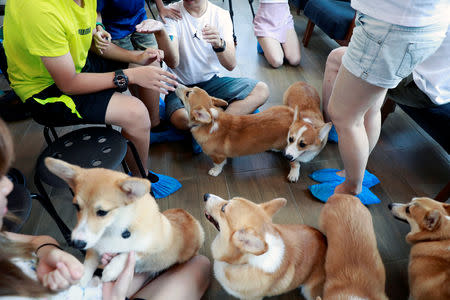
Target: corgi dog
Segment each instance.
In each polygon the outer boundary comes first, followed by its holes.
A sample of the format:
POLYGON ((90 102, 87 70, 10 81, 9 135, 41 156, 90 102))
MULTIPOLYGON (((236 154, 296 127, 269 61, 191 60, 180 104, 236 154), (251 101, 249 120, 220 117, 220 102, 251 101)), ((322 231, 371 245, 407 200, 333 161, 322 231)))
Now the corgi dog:
POLYGON ((270 150, 275 150, 282 151, 286 145, 286 138, 290 124, 293 122, 294 110, 286 106, 275 106, 256 114, 239 116, 226 113, 217 107, 224 107, 229 104, 224 100, 209 96, 207 92, 197 87, 189 88, 180 84, 176 88, 176 94, 182 101, 188 113, 189 119, 189 126, 192 134, 203 150, 213 161, 215 165, 207 172, 212 176, 217 176, 221 173, 226 162, 227 157, 234 157, 254 154, 270 150))
POLYGON ((410 293, 411 297, 415 300, 437 300, 450 299, 450 204, 442 203, 429 198, 421 197, 423 198, 413 198, 411 202, 407 204, 394 203, 389 205, 391 211, 395 218, 408 222, 412 230, 406 235, 406 240, 412 244, 408 269, 410 293))
POLYGON ((324 265, 326 249, 326 240, 322 233, 311 227, 304 225, 284 225, 272 223, 272 216, 286 204, 286 199, 279 198, 260 204, 256 204, 248 200, 238 197, 229 200, 225 200, 215 195, 204 194, 205 216, 217 229, 218 233, 211 246, 211 250, 214 261, 214 269, 215 277, 229 294, 240 299, 249 299, 256 300, 268 296, 280 295, 301 286, 304 297, 309 300, 321 296, 325 277, 324 265))
POLYGON ((283 96, 283 103, 287 106, 295 109, 293 121, 289 128, 289 132, 287 136, 287 145, 284 151, 285 156, 290 162, 291 168, 287 179, 292 182, 296 182, 300 175, 300 162, 309 162, 319 154, 327 143, 328 135, 332 126, 331 122, 325 123, 320 107, 320 98, 315 88, 304 82, 296 82, 287 89, 283 96))
POLYGON ((328 246, 325 263, 326 277, 323 296, 323 300, 388 300, 385 291, 385 270, 377 246, 371 215, 368 209, 354 196, 342 194, 335 194, 328 199, 320 214, 320 228, 327 238, 328 246))
POLYGON ((71 235, 73 246, 78 249, 87 250, 84 265, 84 273, 80 283, 85 286, 92 277, 104 253, 117 253, 103 270, 102 281, 106 282, 115 280, 122 271, 127 261, 128 252, 135 251, 136 261, 135 272, 145 272, 156 273, 166 269, 175 264, 184 262, 196 255, 204 240, 204 232, 198 220, 182 209, 170 209, 161 213, 155 200, 150 193, 151 183, 147 179, 131 177, 124 173, 100 168, 85 169, 54 158, 45 158, 45 164, 48 169, 68 183, 74 193, 73 203, 77 211, 78 221, 71 235))

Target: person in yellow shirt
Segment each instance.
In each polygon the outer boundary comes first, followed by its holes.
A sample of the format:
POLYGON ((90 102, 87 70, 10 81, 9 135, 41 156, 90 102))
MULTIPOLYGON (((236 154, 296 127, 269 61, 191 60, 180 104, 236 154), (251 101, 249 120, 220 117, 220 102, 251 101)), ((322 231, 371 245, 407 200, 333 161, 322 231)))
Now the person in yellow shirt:
MULTIPOLYGON (((161 50, 148 48, 144 51, 130 51, 112 44, 101 53, 95 47, 91 47, 96 28, 96 0, 39 0, 33 1, 15 0, 7 2, 4 23, 4 45, 8 66, 8 74, 14 91, 30 109, 35 120, 45 125, 56 126, 79 124, 110 124, 122 127, 122 135, 134 143, 144 166, 147 166, 151 123, 150 112, 151 105, 142 99, 120 93, 132 85, 166 94, 177 86, 176 76, 159 68, 148 65, 164 59, 164 54, 161 50), (140 67, 128 68, 129 63, 140 64, 140 67)), ((126 159, 133 174, 138 174, 138 168, 132 159, 126 159)), ((151 185, 155 190, 158 185, 151 185)), ((176 188, 173 192, 180 187, 179 182, 176 188)), ((152 176, 153 181, 159 179, 152 176)))

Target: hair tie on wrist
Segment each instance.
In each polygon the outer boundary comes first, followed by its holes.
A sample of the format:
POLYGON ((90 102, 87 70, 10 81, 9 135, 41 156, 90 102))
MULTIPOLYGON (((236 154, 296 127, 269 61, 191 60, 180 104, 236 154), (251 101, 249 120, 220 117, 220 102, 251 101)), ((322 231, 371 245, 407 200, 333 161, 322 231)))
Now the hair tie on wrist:
POLYGON ((98 22, 96 23, 96 27, 99 26, 100 26, 104 29, 102 30, 106 30, 105 26, 102 24, 102 23, 98 22))
POLYGON ((37 256, 38 250, 40 250, 42 247, 47 246, 53 246, 61 250, 63 250, 60 246, 54 243, 45 243, 37 247, 36 251, 35 249, 35 253, 37 256))

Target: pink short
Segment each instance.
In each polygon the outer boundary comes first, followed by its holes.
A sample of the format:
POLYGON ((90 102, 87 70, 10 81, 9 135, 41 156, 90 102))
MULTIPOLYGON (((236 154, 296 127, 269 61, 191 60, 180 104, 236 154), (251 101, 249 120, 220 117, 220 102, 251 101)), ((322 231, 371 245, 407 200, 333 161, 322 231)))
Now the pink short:
POLYGON ((290 29, 294 29, 294 25, 293 18, 290 12, 289 3, 261 3, 253 22, 254 26, 254 32, 256 37, 268 37, 273 38, 277 40, 281 43, 285 43, 287 33, 290 29))

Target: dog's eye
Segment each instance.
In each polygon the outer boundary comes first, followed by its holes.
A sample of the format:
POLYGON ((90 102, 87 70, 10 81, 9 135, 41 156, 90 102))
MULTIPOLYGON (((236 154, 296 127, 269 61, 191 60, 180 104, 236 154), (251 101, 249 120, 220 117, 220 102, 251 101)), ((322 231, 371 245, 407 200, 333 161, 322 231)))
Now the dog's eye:
POLYGON ((97 216, 103 217, 104 216, 108 213, 108 211, 100 210, 99 210, 96 212, 97 216))
POLYGON ((289 143, 293 143, 294 142, 294 138, 293 137, 289 137, 289 143))
POLYGON ((80 210, 80 207, 77 203, 73 203, 73 205, 77 212, 81 211, 80 210))
POLYGON ((190 91, 187 91, 185 94, 186 97, 189 97, 190 91))
POLYGON ((226 203, 221 207, 221 211, 224 212, 225 212, 225 207, 226 207, 228 203, 226 203))
POLYGON ((408 205, 405 209, 406 214, 410 214, 410 208, 408 205))
POLYGON ((301 148, 306 147, 306 144, 302 141, 300 141, 299 145, 301 148))

